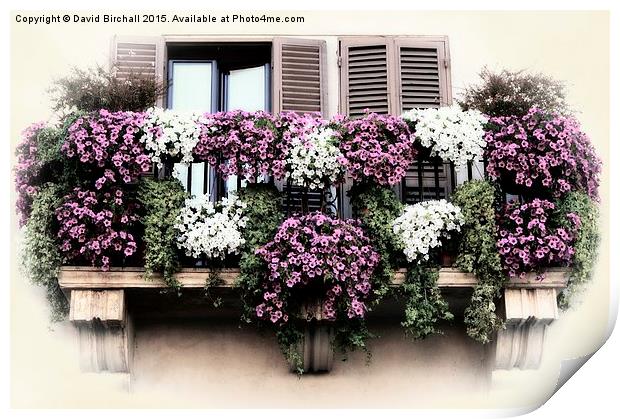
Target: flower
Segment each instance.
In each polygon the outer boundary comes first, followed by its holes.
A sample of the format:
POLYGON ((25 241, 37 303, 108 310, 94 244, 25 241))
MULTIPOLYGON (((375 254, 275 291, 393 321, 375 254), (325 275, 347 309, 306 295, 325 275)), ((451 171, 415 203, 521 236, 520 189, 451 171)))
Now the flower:
POLYGON ((185 252, 187 256, 198 258, 204 255, 209 259, 224 258, 228 254, 237 254, 240 248, 245 242, 242 236, 241 230, 245 226, 246 218, 243 214, 243 209, 247 206, 234 195, 228 198, 223 198, 221 202, 214 203, 209 200, 209 194, 187 199, 174 225, 178 232, 177 246, 185 252))
MULTIPOLYGON (((406 171, 413 162, 416 155, 416 151, 413 145, 413 134, 404 120, 396 116, 368 113, 361 119, 344 121, 342 139, 339 146, 346 160, 348 171, 354 181, 372 181, 382 185, 395 185, 406 175, 406 171)), ((339 116, 334 119, 339 122, 343 118, 339 116)))
MULTIPOLYGON (((573 245, 575 236, 573 232, 561 227, 552 227, 549 223, 551 212, 555 209, 555 205, 549 201, 536 198, 530 202, 521 204, 517 202, 509 202, 497 216, 498 222, 498 229, 497 246, 502 262, 503 269, 510 277, 523 276, 528 272, 545 267, 570 264, 575 253, 573 245)), ((578 230, 581 225, 581 219, 576 214, 570 213, 567 217, 574 230, 578 230)))
POLYGON ((459 231, 463 223, 463 219, 460 208, 443 199, 423 202, 406 206, 402 214, 392 222, 392 227, 394 232, 400 239, 403 245, 403 249, 408 261, 413 262, 421 259, 428 260, 431 249, 441 246, 441 238, 450 238, 450 231, 459 231))
POLYGON ((330 128, 320 127, 314 129, 304 136, 297 137, 292 139, 287 159, 287 175, 294 184, 312 189, 321 189, 328 185, 341 181, 344 177, 346 160, 337 146, 338 133, 330 128))
POLYGON ((200 138, 201 132, 201 125, 209 125, 209 119, 203 115, 196 113, 185 113, 167 109, 157 108, 149 108, 146 113, 140 141, 144 144, 152 162, 161 167, 163 160, 167 157, 179 157, 182 164, 190 164, 193 160, 193 151, 200 138))
POLYGON ((372 275, 379 262, 379 255, 373 248, 356 220, 337 220, 317 211, 303 216, 294 216, 287 219, 281 224, 273 240, 255 251, 267 265, 267 274, 262 280, 263 297, 255 312, 258 318, 280 325, 286 323, 292 314, 299 317, 302 313, 291 313, 292 306, 291 301, 300 298, 310 292, 317 292, 323 296, 322 313, 324 320, 335 320, 340 316, 347 318, 363 318, 368 310, 368 304, 372 297, 372 275))
POLYGON ((581 131, 581 127, 575 119, 554 114, 549 114, 538 108, 531 108, 527 114, 521 118, 514 116, 490 118, 490 127, 485 136, 487 143, 485 155, 487 162, 486 170, 491 179, 499 179, 508 184, 519 186, 523 192, 535 191, 546 196, 561 197, 572 191, 583 191, 594 199, 598 199, 599 176, 601 171, 601 162, 587 135, 581 131))
POLYGON ((139 112, 110 112, 102 108, 98 113, 77 119, 68 129, 69 134, 62 145, 61 150, 68 158, 78 160, 90 176, 94 177, 96 190, 102 189, 107 184, 114 184, 121 180, 125 183, 131 183, 137 180, 144 171, 144 167, 150 168, 151 159, 145 152, 144 145, 140 140, 140 134, 146 114, 139 112))
POLYGON ((14 169, 15 173, 15 188, 17 194, 16 207, 19 217, 19 222, 20 226, 25 225, 27 220, 30 215, 34 197, 37 193, 39 189, 35 184, 42 166, 42 163, 37 155, 38 149, 37 137, 41 131, 45 126, 45 122, 39 122, 31 125, 21 132, 21 141, 17 148, 17 163, 14 169))
POLYGON ((137 245, 132 234, 126 230, 138 221, 137 211, 140 205, 135 202, 125 198, 123 192, 115 186, 108 191, 90 190, 75 187, 72 193, 64 197, 62 204, 54 211, 60 227, 57 236, 60 241, 60 248, 67 260, 79 262, 85 260, 94 266, 101 266, 105 271, 110 267, 112 260, 121 261, 137 252, 137 245), (120 218, 125 220, 124 224, 119 222, 120 218))
POLYGON ((430 156, 438 156, 445 162, 453 162, 456 168, 464 167, 469 161, 476 161, 481 159, 486 145, 484 126, 488 119, 480 112, 476 110, 463 111, 457 104, 449 107, 413 109, 402 114, 402 118, 412 123, 415 127, 415 138, 421 146, 430 150, 430 156))

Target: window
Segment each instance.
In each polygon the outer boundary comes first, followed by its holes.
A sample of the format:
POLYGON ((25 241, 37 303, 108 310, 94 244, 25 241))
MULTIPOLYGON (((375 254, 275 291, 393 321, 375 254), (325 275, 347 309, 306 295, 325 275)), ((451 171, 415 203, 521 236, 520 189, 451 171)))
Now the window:
MULTIPOLYGON (((341 90, 340 105, 341 111, 354 118, 363 116, 365 108, 377 113, 398 115, 412 108, 423 108, 444 106, 452 103, 450 80, 450 66, 448 41, 446 37, 345 37, 340 40, 340 70, 341 90)), ((457 174, 449 164, 445 164, 436 159, 431 161, 416 162, 410 167, 404 179, 396 188, 396 192, 404 203, 410 204, 424 200, 446 198, 457 183, 457 174)))

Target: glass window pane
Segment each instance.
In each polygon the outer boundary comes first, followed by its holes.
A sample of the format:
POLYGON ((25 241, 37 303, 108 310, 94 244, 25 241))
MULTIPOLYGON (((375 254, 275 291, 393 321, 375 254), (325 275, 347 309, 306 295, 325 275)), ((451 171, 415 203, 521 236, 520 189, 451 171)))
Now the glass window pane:
MULTIPOLYGON (((171 73, 172 77, 170 103, 170 108, 175 110, 182 111, 210 112, 212 109, 212 76, 213 66, 211 62, 172 62, 171 73)), ((189 190, 192 195, 200 196, 204 193, 205 163, 196 163, 191 165, 192 169, 192 178, 189 190)), ((179 173, 178 177, 187 190, 188 174, 187 167, 175 163, 175 167, 179 173)), ((206 193, 211 193, 208 189, 206 193)))
POLYGON ((228 76, 227 99, 228 110, 232 110, 239 109, 249 111, 265 110, 266 94, 266 70, 264 66, 235 70, 231 70, 228 76))
MULTIPOLYGON (((267 75, 265 65, 261 66, 235 70, 231 70, 227 78, 226 100, 227 110, 234 110, 239 109, 250 112, 260 110, 267 110, 265 106, 267 94, 266 89, 267 84, 266 79, 267 75)), ((226 181, 226 188, 229 193, 237 190, 237 176, 230 176, 226 181)), ((246 181, 242 181, 242 186, 245 186, 246 181)), ((263 181, 262 177, 258 181, 263 181)))
POLYGON ((212 108, 212 63, 208 62, 203 63, 195 62, 172 62, 172 90, 170 108, 182 111, 195 111, 210 112, 212 108))

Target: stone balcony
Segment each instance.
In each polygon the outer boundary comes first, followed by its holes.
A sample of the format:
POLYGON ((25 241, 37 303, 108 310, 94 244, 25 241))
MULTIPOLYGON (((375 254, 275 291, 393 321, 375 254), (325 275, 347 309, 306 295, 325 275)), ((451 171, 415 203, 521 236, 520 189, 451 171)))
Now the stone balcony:
MULTIPOLYGON (((149 281, 143 278, 144 270, 140 268, 113 268, 106 272, 90 267, 63 267, 58 282, 70 301, 70 320, 78 330, 80 350, 80 365, 84 371, 104 371, 124 373, 131 372, 134 343, 133 316, 148 311, 161 316, 169 316, 166 305, 157 295, 167 287, 161 277, 155 274, 149 281), (131 294, 134 298, 129 302, 131 294)), ((537 280, 534 274, 507 283, 497 310, 505 319, 506 329, 500 330, 491 345, 494 369, 538 369, 542 354, 547 326, 558 318, 557 292, 566 286, 569 271, 565 269, 548 269, 543 281, 537 280)), ((308 323, 303 350, 305 371, 330 371, 333 360, 333 353, 330 345, 331 329, 327 324, 319 322, 308 323)), ((449 303, 465 305, 469 294, 478 281, 474 275, 450 268, 441 268, 438 283, 449 303)), ((213 277, 212 271, 205 268, 185 268, 176 275, 184 293, 200 294, 213 277)), ((212 295, 234 299, 234 285, 239 273, 238 269, 223 269, 218 272, 219 282, 207 288, 212 295)), ((205 305, 204 297, 187 300, 181 305, 185 316, 195 315, 198 311, 190 311, 205 305)), ((405 270, 396 273, 392 286, 397 286, 405 280, 405 270)))

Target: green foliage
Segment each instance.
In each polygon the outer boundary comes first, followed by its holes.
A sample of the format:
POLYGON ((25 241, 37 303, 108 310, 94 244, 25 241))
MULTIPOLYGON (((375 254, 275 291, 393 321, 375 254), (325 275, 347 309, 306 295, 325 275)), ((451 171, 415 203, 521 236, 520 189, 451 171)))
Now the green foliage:
POLYGON ((236 285, 241 291, 242 302, 244 308, 243 319, 248 323, 253 316, 255 308, 262 295, 262 290, 259 285, 261 278, 267 274, 267 267, 263 260, 255 254, 255 251, 273 238, 283 220, 283 215, 281 209, 281 194, 274 185, 258 183, 260 184, 251 184, 240 190, 238 197, 247 204, 243 214, 247 219, 244 234, 245 244, 241 247, 240 268, 240 274, 236 285))
POLYGON ((349 193, 353 211, 362 223, 362 227, 371 241, 375 249, 380 255, 380 262, 375 271, 373 285, 378 302, 388 291, 390 283, 394 275, 394 269, 403 263, 402 251, 398 240, 395 236, 391 226, 393 220, 402 213, 403 205, 399 200, 394 191, 389 187, 372 184, 354 184, 349 193))
POLYGON ((145 209, 143 220, 144 230, 143 239, 145 246, 145 278, 150 278, 154 272, 162 272, 166 284, 174 290, 180 293, 180 285, 173 275, 180 270, 179 252, 176 243, 177 230, 173 226, 187 196, 181 183, 175 178, 163 180, 143 179, 138 192, 138 199, 145 209))
POLYGON ((575 253, 567 288, 559 295, 558 302, 561 309, 569 309, 572 298, 583 290, 585 283, 591 279, 597 261, 600 238, 598 223, 599 211, 595 202, 583 192, 571 192, 556 203, 556 211, 553 217, 557 224, 570 230, 574 228, 566 215, 572 213, 579 215, 581 222, 581 226, 577 232, 574 245, 575 253))
POLYGON ((63 195, 62 187, 52 184, 45 184, 37 194, 33 203, 31 215, 25 227, 24 235, 23 264, 27 274, 33 283, 46 288, 48 300, 50 304, 51 316, 51 321, 61 321, 67 316, 69 305, 58 284, 58 274, 63 261, 56 238, 56 231, 54 211, 59 205, 63 195))
POLYGON ((414 339, 423 339, 432 334, 437 333, 441 333, 438 327, 439 320, 452 320, 453 316, 449 311, 449 307, 447 303, 443 298, 439 289, 436 283, 439 275, 439 268, 434 262, 422 261, 422 262, 408 266, 405 282, 402 286, 400 292, 406 297, 405 314, 405 319, 401 324, 405 329, 406 334, 414 339))
POLYGON ((484 67, 479 74, 481 80, 480 84, 467 86, 459 103, 465 110, 476 109, 489 116, 506 116, 511 115, 522 116, 526 114, 530 108, 535 106, 550 112, 558 112, 562 114, 571 113, 566 101, 566 91, 565 84, 541 73, 533 74, 522 71, 514 71, 504 70, 496 72, 484 67))
POLYGON ((100 66, 83 70, 78 68, 73 68, 70 75, 57 79, 50 90, 54 111, 68 111, 79 110, 88 112, 97 111, 103 108, 112 111, 141 111, 155 105, 157 99, 165 93, 165 86, 153 76, 141 73, 130 73, 121 79, 116 77, 114 69, 107 70, 100 66))
POLYGON ((495 203, 496 195, 495 187, 487 181, 479 180, 473 180, 460 185, 452 196, 452 202, 461 208, 464 220, 456 265, 464 271, 474 273, 478 279, 478 283, 474 290, 469 307, 465 311, 465 319, 468 335, 474 339, 483 343, 489 343, 493 333, 503 327, 503 322, 495 312, 494 298, 499 297, 500 291, 506 279, 502 271, 500 258, 496 245, 495 203))

